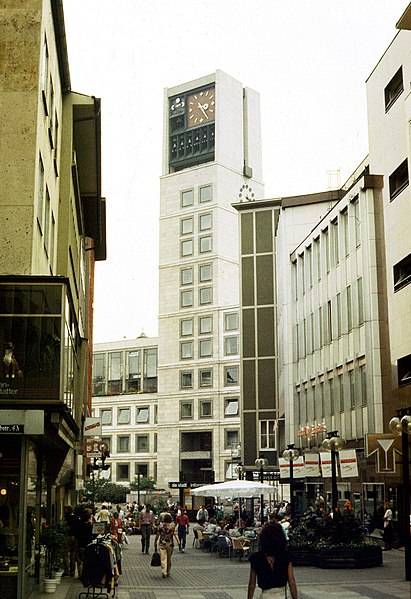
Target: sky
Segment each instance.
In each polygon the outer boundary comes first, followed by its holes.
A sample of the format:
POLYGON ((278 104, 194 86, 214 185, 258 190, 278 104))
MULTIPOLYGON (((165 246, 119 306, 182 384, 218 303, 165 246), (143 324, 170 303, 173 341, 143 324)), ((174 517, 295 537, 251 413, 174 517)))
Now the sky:
POLYGON ((366 80, 397 32, 395 25, 408 4, 405 0, 63 0, 72 90, 102 98, 102 195, 107 198, 107 260, 96 264, 94 343, 137 338, 143 330, 148 337, 157 336, 158 279, 159 181, 161 175, 164 88, 193 80, 220 69, 260 93, 262 130, 263 175, 266 198, 322 191, 329 187, 328 172, 339 170, 342 184, 367 154, 366 80))

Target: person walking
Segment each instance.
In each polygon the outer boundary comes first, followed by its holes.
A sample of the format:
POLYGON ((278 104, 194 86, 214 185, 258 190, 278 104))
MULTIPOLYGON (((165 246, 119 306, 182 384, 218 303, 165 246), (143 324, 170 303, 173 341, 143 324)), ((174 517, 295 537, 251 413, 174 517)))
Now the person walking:
POLYGON ((75 515, 71 505, 66 505, 64 508, 64 520, 67 524, 68 528, 68 536, 67 541, 63 547, 63 567, 64 571, 63 576, 70 576, 74 577, 75 573, 76 555, 77 550, 76 543, 76 533, 79 522, 79 518, 75 515))
POLYGON ((384 502, 384 510, 385 510, 383 518, 383 524, 384 528, 383 533, 383 540, 385 544, 384 551, 391 550, 393 545, 394 539, 394 533, 392 521, 393 516, 390 502, 384 502))
POLYGON ((162 577, 165 578, 170 576, 171 566, 171 557, 173 553, 174 545, 174 537, 176 540, 179 546, 180 545, 180 541, 178 537, 170 514, 165 514, 163 521, 159 526, 155 539, 154 547, 156 551, 158 543, 161 562, 162 577))
POLYGON ((187 535, 189 532, 189 519, 185 510, 180 513, 178 513, 176 517, 177 531, 178 536, 180 541, 179 551, 183 553, 185 552, 186 540, 187 535))
POLYGON ((111 516, 110 512, 106 504, 103 504, 100 511, 98 513, 96 517, 97 521, 103 523, 104 523, 105 528, 106 532, 107 532, 109 525, 109 523, 111 516))
POLYGON ((145 508, 139 513, 138 524, 139 529, 140 527, 141 535, 142 553, 149 553, 150 540, 150 536, 154 531, 154 514, 151 509, 151 505, 147 504, 145 508))
POLYGON ((91 543, 93 539, 93 535, 92 532, 94 519, 92 509, 86 508, 83 513, 77 526, 76 531, 76 542, 77 546, 76 559, 79 579, 82 575, 82 569, 84 557, 85 549, 89 543, 91 543))
POLYGON ((292 599, 297 599, 297 588, 292 565, 289 555, 286 548, 286 539, 281 525, 277 523, 267 523, 263 527, 259 536, 259 551, 249 557, 251 567, 249 581, 247 599, 253 599, 256 583, 262 590, 260 597, 264 599, 272 598, 285 599, 287 582, 289 584, 292 599))

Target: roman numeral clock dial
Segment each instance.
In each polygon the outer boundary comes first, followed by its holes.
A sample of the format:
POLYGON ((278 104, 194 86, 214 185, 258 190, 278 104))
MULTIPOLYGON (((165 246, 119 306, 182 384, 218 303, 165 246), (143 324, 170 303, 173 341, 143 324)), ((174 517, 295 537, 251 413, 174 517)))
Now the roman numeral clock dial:
POLYGON ((188 127, 192 127, 206 124, 215 120, 215 89, 214 87, 197 92, 188 96, 187 103, 187 121, 188 127))

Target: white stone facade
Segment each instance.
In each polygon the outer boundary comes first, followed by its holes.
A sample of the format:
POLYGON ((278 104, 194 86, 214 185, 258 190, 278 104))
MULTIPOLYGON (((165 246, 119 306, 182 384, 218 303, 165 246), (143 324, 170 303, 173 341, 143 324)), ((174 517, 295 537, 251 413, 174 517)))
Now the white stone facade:
POLYGON ((237 216, 232 204, 237 201, 242 190, 262 198, 260 120, 258 94, 250 90, 243 90, 242 84, 220 71, 212 75, 166 90, 164 116, 165 130, 160 199, 159 351, 158 440, 158 484, 166 488, 169 481, 179 481, 181 476, 191 480, 210 480, 210 471, 216 480, 224 480, 234 447, 240 442, 240 408, 230 416, 229 400, 239 400, 239 376, 235 377, 234 384, 227 384, 230 372, 238 372, 239 364, 239 270, 237 216), (215 155, 213 161, 173 172, 169 165, 169 98, 215 84, 216 109, 215 118, 215 155), (192 189, 192 203, 182 206, 182 192, 192 189), (252 177, 244 177, 244 165, 252 167, 252 177), (202 201, 202 189, 209 187, 207 201, 202 201), (186 373, 191 382, 186 388, 181 382, 186 373), (235 329, 231 330, 230 315, 236 315, 235 329), (202 441, 197 447, 194 437, 203 433, 202 441), (211 379, 202 380, 204 373, 211 372, 211 379), (184 433, 193 433, 193 438, 184 437, 184 433), (201 332, 202 323, 206 323, 205 333, 201 332), (181 329, 187 325, 187 335, 181 329), (182 281, 186 274, 188 283, 182 281))

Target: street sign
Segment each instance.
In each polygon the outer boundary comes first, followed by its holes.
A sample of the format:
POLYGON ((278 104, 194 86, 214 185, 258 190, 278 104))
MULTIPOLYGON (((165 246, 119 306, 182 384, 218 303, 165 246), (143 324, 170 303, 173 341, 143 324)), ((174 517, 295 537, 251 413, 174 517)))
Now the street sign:
POLYGON ((87 437, 94 437, 102 435, 102 425, 101 418, 93 417, 89 417, 85 419, 84 430, 84 435, 87 437))
POLYGON ((99 440, 94 440, 94 439, 85 442, 82 447, 83 451, 84 451, 87 457, 100 457, 102 453, 108 450, 108 445, 106 442, 99 440))
POLYGON ((24 425, 22 424, 0 424, 0 434, 24 434, 24 425))
POLYGON ((196 488, 205 485, 209 483, 199 482, 183 482, 178 481, 174 482, 169 482, 169 488, 173 489, 177 489, 196 488))

